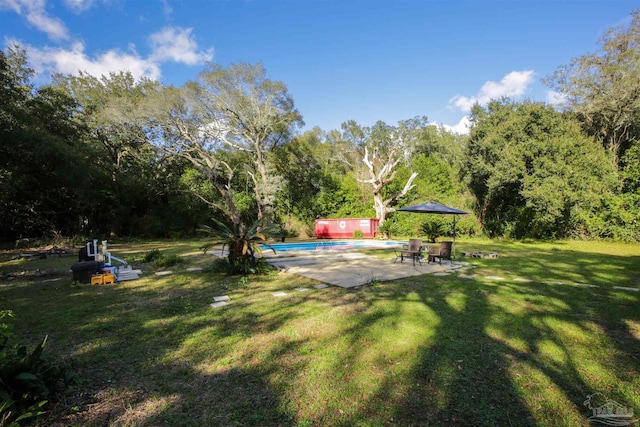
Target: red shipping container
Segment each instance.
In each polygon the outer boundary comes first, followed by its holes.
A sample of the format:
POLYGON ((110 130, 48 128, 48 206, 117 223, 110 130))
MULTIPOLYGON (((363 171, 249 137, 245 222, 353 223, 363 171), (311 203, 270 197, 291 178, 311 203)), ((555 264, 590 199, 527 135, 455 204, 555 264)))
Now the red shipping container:
POLYGON ((315 222, 315 226, 316 238, 330 239, 335 238, 341 239, 348 238, 353 238, 354 231, 359 230, 363 233, 363 238, 373 238, 376 236, 379 220, 374 218, 342 218, 338 219, 317 219, 315 222))

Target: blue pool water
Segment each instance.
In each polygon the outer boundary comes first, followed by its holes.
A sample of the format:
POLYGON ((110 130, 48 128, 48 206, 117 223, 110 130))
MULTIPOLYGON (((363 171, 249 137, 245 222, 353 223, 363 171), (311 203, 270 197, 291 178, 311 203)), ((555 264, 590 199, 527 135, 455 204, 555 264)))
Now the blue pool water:
MULTIPOLYGON (((311 251, 333 250, 362 248, 379 248, 399 246, 407 242, 391 241, 364 240, 346 241, 321 240, 323 241, 290 243, 281 243, 269 244, 278 252, 311 251)), ((264 245, 260 245, 265 252, 271 252, 270 248, 264 245)))

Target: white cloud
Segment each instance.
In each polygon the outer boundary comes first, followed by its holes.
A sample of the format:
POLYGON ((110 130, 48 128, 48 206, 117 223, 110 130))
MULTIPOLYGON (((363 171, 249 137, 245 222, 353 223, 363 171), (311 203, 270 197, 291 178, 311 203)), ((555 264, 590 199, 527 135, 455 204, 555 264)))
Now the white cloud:
POLYGON ((168 0, 161 0, 162 7, 163 13, 166 17, 170 17, 173 12, 173 9, 169 3, 168 0))
POLYGON ((99 77, 103 75, 107 75, 111 72, 128 71, 137 79, 144 77, 152 79, 160 79, 160 67, 156 62, 142 58, 136 53, 127 53, 116 50, 110 50, 91 58, 84 52, 85 46, 80 42, 76 42, 68 49, 47 47, 43 48, 28 46, 27 50, 31 65, 37 73, 57 72, 65 74, 77 75, 81 70, 91 75, 99 77))
POLYGON ((0 8, 5 9, 9 9, 13 10, 17 12, 16 8, 17 9, 19 10, 19 5, 17 0, 0 0, 0 8))
POLYGON ((548 91, 547 94, 546 99, 547 103, 548 103, 555 106, 565 104, 568 99, 567 95, 564 94, 559 92, 553 91, 548 91))
POLYGON ((486 105, 490 100, 505 97, 517 97, 523 95, 533 80, 534 70, 527 70, 525 71, 513 71, 503 77, 500 82, 488 81, 484 84, 477 95, 472 97, 466 97, 461 95, 457 95, 450 99, 449 103, 465 112, 469 112, 471 108, 476 102, 482 105, 486 105))
POLYGON ((160 31, 151 35, 150 40, 153 52, 149 57, 156 61, 172 60, 172 61, 184 63, 188 65, 195 65, 203 63, 212 59, 213 55, 213 49, 209 49, 205 51, 198 51, 197 43, 192 35, 192 28, 166 27, 160 31))
MULTIPOLYGON (((173 61, 191 65, 200 64, 213 58, 213 49, 198 52, 198 47, 191 33, 193 29, 185 29, 178 27, 169 27, 151 36, 152 53, 147 57, 142 57, 136 51, 135 45, 130 44, 126 53, 115 48, 95 55, 88 54, 83 43, 78 41, 73 43, 68 47, 41 47, 23 45, 27 50, 30 66, 39 74, 58 73, 76 75, 81 71, 97 77, 113 72, 128 71, 137 79, 145 77, 155 80, 159 79, 161 75, 161 63, 169 61, 173 61)), ((22 45, 19 41, 8 39, 4 42, 9 45, 13 44, 22 45)))
POLYGON ((450 126, 452 125, 443 124, 439 125, 445 129, 450 132, 463 135, 467 135, 470 131, 471 123, 469 116, 464 116, 456 125, 450 126))
POLYGON ((69 8, 75 12, 78 13, 82 12, 88 9, 93 5, 94 1, 92 0, 65 0, 64 2, 68 8, 69 8))
POLYGON ((68 31, 64 23, 60 20, 49 16, 46 11, 46 4, 45 0, 0 0, 0 9, 9 9, 22 16, 33 26, 38 30, 47 34, 50 39, 57 40, 65 40, 69 39, 68 31))

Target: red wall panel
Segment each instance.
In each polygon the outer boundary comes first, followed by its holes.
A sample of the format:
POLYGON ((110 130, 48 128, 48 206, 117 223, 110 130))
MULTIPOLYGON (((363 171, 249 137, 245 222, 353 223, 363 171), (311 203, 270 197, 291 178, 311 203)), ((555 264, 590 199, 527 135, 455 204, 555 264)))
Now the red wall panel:
POLYGON ((316 238, 338 238, 342 239, 347 238, 353 238, 354 231, 358 230, 362 231, 364 238, 374 238, 378 227, 379 219, 369 218, 342 218, 338 219, 316 219, 315 224, 316 238))

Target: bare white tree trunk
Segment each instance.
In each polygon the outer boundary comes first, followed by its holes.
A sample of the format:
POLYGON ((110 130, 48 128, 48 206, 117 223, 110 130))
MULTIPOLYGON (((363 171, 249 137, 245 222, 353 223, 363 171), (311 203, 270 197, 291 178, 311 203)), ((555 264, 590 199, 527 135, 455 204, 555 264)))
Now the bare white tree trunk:
POLYGON ((402 159, 397 155, 398 149, 394 147, 389 154, 388 158, 384 161, 379 157, 377 148, 374 148, 373 153, 370 159, 368 147, 365 146, 365 154, 362 162, 367 166, 369 174, 369 179, 359 181, 371 184, 373 188, 374 204, 374 208, 376 212, 376 217, 379 221, 380 226, 384 223, 387 214, 396 210, 389 205, 404 197, 414 186, 412 183, 418 174, 414 172, 407 181, 403 189, 400 193, 396 193, 385 200, 382 195, 382 190, 395 178, 396 172, 395 168, 402 159))

